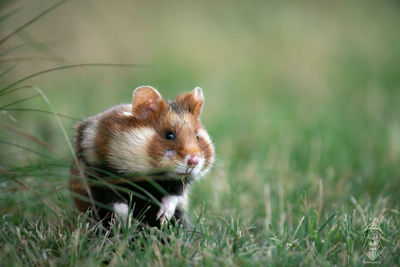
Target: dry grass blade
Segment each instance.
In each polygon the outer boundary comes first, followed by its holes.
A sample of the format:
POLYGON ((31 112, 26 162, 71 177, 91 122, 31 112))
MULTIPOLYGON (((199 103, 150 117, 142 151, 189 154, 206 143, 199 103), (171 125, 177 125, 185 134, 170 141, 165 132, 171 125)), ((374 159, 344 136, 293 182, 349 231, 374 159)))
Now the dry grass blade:
POLYGON ((40 56, 26 56, 22 57, 17 57, 0 59, 0 63, 5 62, 25 61, 66 61, 62 58, 58 57, 40 56))
POLYGON ((61 155, 53 146, 46 142, 38 138, 23 131, 7 125, 0 122, 0 127, 4 128, 8 130, 18 134, 36 143, 53 152, 58 155, 61 155))
MULTIPOLYGON (((74 64, 74 62, 59 56, 55 53, 52 50, 49 46, 42 42, 37 41, 34 36, 31 35, 27 32, 21 32, 17 34, 21 38, 30 46, 35 49, 35 50, 45 54, 45 56, 39 57, 22 57, 5 59, 3 59, 7 61, 20 60, 43 60, 55 62, 64 62, 64 64, 74 64)), ((95 77, 103 81, 104 82, 109 82, 108 80, 99 74, 91 70, 86 67, 80 67, 82 70, 95 77)))
POLYGON ((38 155, 49 159, 51 159, 53 158, 47 155, 36 151, 32 149, 28 148, 27 147, 12 143, 0 140, 0 144, 3 144, 12 146, 20 148, 24 150, 38 155))
POLYGON ((62 214, 62 212, 60 208, 50 201, 46 200, 48 199, 43 198, 43 196, 38 192, 29 187, 19 180, 15 178, 13 180, 18 184, 24 188, 25 189, 31 192, 39 197, 43 203, 47 206, 59 216, 63 215, 62 214))
MULTIPOLYGON (((41 189, 44 187, 49 187, 49 188, 53 187, 58 186, 58 187, 65 186, 65 182, 60 182, 58 183, 51 183, 35 185, 30 185, 30 189, 36 188, 41 189)), ((23 187, 11 187, 7 189, 3 192, 9 193, 12 192, 23 191, 28 189, 24 187, 23 187)))

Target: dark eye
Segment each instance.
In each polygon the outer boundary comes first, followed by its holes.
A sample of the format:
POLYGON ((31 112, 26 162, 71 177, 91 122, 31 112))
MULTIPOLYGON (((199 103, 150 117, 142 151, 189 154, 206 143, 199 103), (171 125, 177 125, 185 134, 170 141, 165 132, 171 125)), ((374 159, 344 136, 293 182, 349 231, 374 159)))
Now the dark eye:
POLYGON ((170 140, 174 140, 175 138, 175 136, 173 132, 171 131, 167 131, 165 137, 166 139, 170 140))
POLYGON ((195 133, 197 140, 199 140, 199 136, 197 132, 195 133))

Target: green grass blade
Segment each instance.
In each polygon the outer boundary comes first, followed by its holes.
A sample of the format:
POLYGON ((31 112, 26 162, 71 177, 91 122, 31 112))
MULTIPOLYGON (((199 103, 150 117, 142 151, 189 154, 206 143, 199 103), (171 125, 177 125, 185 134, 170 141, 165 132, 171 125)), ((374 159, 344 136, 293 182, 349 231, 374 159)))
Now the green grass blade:
POLYGON ((37 97, 41 95, 39 94, 34 94, 34 95, 20 99, 5 105, 1 107, 0 106, 0 110, 4 110, 8 107, 16 104, 24 102, 37 97))
POLYGON ((51 6, 36 16, 32 19, 22 25, 12 32, 1 39, 0 40, 0 44, 4 43, 6 41, 14 35, 22 30, 36 21, 53 10, 61 5, 67 1, 65 0, 63 0, 51 6))
POLYGON ((134 64, 124 64, 102 63, 87 63, 85 64, 75 64, 56 67, 44 70, 31 74, 12 83, 8 85, 1 89, 0 90, 0 97, 2 94, 3 96, 6 91, 23 82, 30 79, 43 74, 47 73, 61 70, 74 68, 81 67, 97 66, 100 67, 146 67, 146 65, 134 64))
POLYGON ((53 158, 45 154, 38 152, 34 150, 18 144, 8 142, 0 140, 0 143, 3 144, 16 147, 20 148, 24 150, 35 154, 45 158, 51 159, 53 158))
POLYGON ((0 122, 0 127, 4 128, 25 138, 32 141, 33 142, 40 145, 50 151, 58 155, 61 155, 52 145, 48 143, 43 140, 21 130, 7 125, 0 122))
POLYGON ((331 215, 323 224, 319 229, 318 232, 321 232, 324 228, 336 215, 336 213, 335 213, 331 215))
MULTIPOLYGON (((54 115, 55 114, 50 111, 43 110, 30 108, 0 108, 0 110, 11 111, 31 112, 35 112, 42 113, 50 115, 54 115)), ((80 121, 82 120, 75 117, 70 116, 58 113, 56 113, 57 116, 65 118, 76 121, 80 121)))
POLYGON ((0 74, 0 79, 2 77, 14 69, 17 65, 17 63, 7 69, 3 72, 0 74))
POLYGON ((12 16, 18 12, 23 8, 21 7, 19 7, 15 9, 4 15, 0 17, 0 23, 7 19, 8 18, 12 16))
POLYGON ((0 52, 0 57, 1 57, 15 50, 19 49, 19 48, 27 45, 27 43, 23 43, 16 45, 8 49, 1 53, 0 52))

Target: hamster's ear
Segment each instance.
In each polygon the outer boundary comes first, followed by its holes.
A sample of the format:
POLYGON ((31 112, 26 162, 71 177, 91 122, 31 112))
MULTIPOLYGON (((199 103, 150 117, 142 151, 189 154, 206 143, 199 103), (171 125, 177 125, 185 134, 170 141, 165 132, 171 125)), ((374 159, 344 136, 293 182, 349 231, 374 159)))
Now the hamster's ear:
POLYGON ((204 96, 201 88, 200 87, 196 87, 192 92, 183 94, 177 96, 175 100, 176 103, 183 106, 185 108, 196 117, 200 115, 201 113, 204 101, 204 96))
POLYGON ((166 107, 166 104, 161 95, 156 89, 150 86, 142 86, 135 89, 133 95, 132 114, 138 118, 143 120, 147 120, 157 118, 166 107))

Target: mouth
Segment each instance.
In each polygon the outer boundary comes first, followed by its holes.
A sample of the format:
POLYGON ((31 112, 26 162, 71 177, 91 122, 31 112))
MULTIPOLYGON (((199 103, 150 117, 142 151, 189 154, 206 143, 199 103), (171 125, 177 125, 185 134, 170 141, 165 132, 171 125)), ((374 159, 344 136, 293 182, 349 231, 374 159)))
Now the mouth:
POLYGON ((193 174, 194 168, 189 167, 183 172, 173 172, 174 174, 182 176, 183 175, 188 175, 193 174))
POLYGON ((192 171, 188 171, 186 172, 176 172, 173 174, 180 175, 188 175, 192 174, 192 171))

